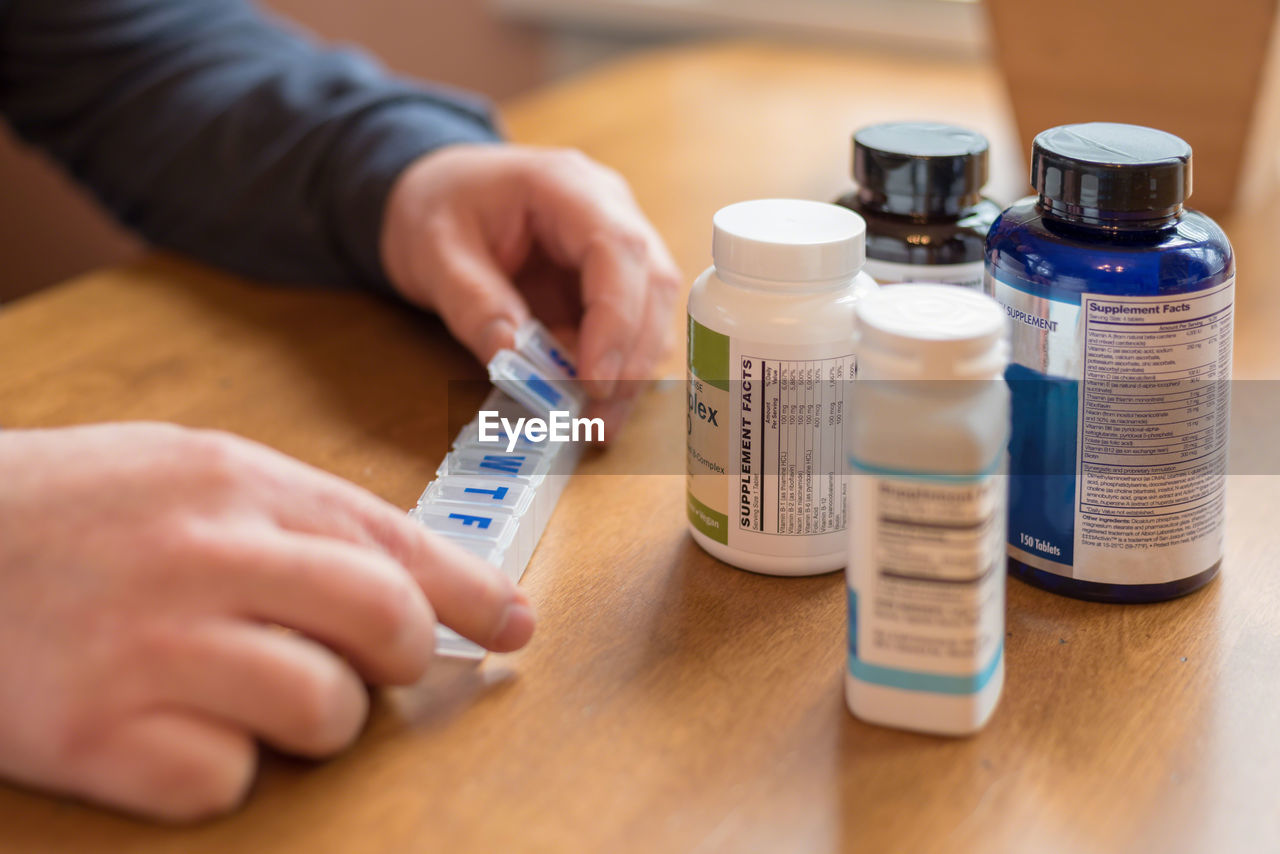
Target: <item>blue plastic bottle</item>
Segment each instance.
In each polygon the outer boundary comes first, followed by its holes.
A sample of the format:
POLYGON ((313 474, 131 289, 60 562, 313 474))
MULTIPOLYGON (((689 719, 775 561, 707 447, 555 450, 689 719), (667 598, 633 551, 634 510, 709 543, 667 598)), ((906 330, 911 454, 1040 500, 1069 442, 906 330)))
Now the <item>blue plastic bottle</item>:
POLYGON ((1038 135, 1033 148, 1032 183, 1038 195, 1013 204, 993 225, 987 239, 986 288, 1004 307, 1011 321, 1012 359, 1006 375, 1012 394, 1008 544, 1010 573, 1034 585, 1074 597, 1113 602, 1148 602, 1176 597, 1201 587, 1216 575, 1222 558, 1226 451, 1234 287, 1234 255, 1225 234, 1209 217, 1182 206, 1191 189, 1190 147, 1175 135, 1131 125, 1097 123, 1057 127, 1038 135))

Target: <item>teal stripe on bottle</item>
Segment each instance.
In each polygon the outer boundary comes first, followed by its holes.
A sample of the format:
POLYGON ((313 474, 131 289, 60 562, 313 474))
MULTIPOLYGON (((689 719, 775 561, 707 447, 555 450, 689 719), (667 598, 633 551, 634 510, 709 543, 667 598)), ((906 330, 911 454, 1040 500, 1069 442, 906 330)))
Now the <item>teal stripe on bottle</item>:
POLYGON ((857 593, 850 587, 848 593, 849 619, 849 648, 848 665, 850 673, 859 680, 870 683, 899 689, 941 694, 960 695, 974 694, 982 690, 995 674, 1003 655, 1003 638, 1000 642, 989 664, 978 673, 970 675, 941 674, 892 668, 867 663, 857 657, 857 593))
POLYGON ((999 472, 1004 453, 1003 452, 981 471, 968 473, 947 473, 900 469, 881 466, 863 462, 850 455, 848 461, 851 467, 856 470, 853 474, 859 474, 906 479, 914 479, 945 483, 972 483, 981 481, 999 472))

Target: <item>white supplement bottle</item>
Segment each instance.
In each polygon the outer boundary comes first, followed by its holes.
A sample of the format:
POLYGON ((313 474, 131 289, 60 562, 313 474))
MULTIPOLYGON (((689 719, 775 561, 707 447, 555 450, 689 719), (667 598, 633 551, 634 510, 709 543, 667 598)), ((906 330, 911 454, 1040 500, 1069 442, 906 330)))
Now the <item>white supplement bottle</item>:
POLYGON ((872 723, 943 735, 964 735, 978 731, 992 714, 1002 688, 1005 592, 1006 457, 1010 423, 1009 392, 1002 375, 1008 359, 1007 322, 998 303, 979 293, 937 283, 886 286, 858 304, 855 346, 860 368, 850 432, 849 564, 847 570, 849 619, 846 698, 853 715, 872 723))
POLYGON ((725 207, 714 216, 713 265, 693 283, 688 305, 687 514, 694 540, 713 556, 744 569, 776 575, 808 575, 838 570, 846 564, 845 512, 847 483, 846 428, 856 364, 852 351, 853 308, 860 298, 877 287, 863 269, 865 224, 861 217, 845 208, 813 201, 770 199, 744 202, 725 207))

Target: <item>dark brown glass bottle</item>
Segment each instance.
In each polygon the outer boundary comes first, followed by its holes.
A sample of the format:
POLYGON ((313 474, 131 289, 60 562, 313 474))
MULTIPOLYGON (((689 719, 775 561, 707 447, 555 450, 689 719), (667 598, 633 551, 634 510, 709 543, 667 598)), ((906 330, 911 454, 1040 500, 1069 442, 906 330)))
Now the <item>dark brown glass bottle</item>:
POLYGON ((1002 209, 980 193, 988 174, 988 142, 982 134, 954 126, 922 122, 898 122, 865 127, 853 135, 853 174, 858 186, 836 202, 858 213, 867 221, 867 272, 881 284, 911 281, 953 284, 982 290, 986 234, 1002 209))

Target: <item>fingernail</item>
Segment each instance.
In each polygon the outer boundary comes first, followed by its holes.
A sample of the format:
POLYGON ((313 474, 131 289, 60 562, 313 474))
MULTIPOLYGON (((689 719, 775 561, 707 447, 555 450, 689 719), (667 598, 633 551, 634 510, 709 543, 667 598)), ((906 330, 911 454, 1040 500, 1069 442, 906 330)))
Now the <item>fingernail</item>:
POLYGON ((486 325, 480 337, 484 348, 484 353, 480 358, 489 359, 501 349, 509 349, 514 345, 516 325, 509 318, 501 317, 492 320, 486 325))
POLYGON ((623 363, 623 356, 618 350, 609 350, 596 363, 593 375, 595 383, 595 396, 601 399, 612 397, 623 363))
POLYGON ((524 645, 532 635, 536 624, 536 617, 526 598, 522 592, 518 592, 514 601, 508 605, 499 621, 498 628, 488 646, 496 651, 507 651, 517 649, 524 645))

